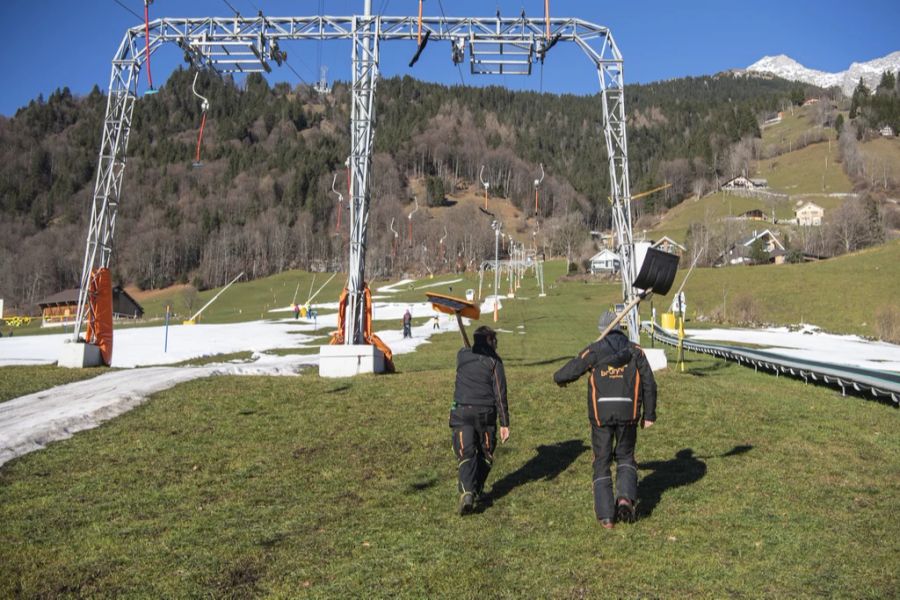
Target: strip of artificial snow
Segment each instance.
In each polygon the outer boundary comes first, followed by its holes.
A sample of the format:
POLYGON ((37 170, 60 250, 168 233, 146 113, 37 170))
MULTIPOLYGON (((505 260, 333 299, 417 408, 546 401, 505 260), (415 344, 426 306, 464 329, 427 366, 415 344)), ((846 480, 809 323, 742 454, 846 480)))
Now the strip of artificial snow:
MULTIPOLYGON (((314 329, 336 329, 337 315, 333 312, 316 319, 283 319, 230 324, 174 325, 168 329, 168 348, 164 351, 165 327, 120 328, 116 330, 112 366, 123 370, 108 372, 91 379, 64 385, 0 403, 0 465, 20 455, 42 448, 50 442, 67 438, 77 431, 92 428, 137 406, 153 394, 190 380, 215 375, 296 375, 305 367, 318 364, 319 354, 277 356, 266 352, 276 349, 310 348, 309 343, 323 336, 314 329), (246 351, 254 353, 249 360, 213 364, 196 367, 174 367, 160 366, 213 355, 246 351)), ((379 336, 396 355, 412 352, 434 334, 459 331, 454 317, 434 312, 429 303, 374 303, 373 320, 400 319, 408 308, 414 317, 440 317, 437 330, 431 321, 412 328, 412 338, 403 338, 400 330, 377 331, 379 336)), ((54 364, 69 334, 0 337, 0 365, 54 364)))
POLYGON ((805 327, 796 332, 784 327, 762 329, 710 329, 706 330, 694 329, 686 330, 685 335, 693 340, 728 342, 752 344, 763 350, 781 355, 827 363, 890 371, 900 371, 900 346, 883 342, 869 341, 854 335, 837 335, 824 333, 813 327, 805 327))

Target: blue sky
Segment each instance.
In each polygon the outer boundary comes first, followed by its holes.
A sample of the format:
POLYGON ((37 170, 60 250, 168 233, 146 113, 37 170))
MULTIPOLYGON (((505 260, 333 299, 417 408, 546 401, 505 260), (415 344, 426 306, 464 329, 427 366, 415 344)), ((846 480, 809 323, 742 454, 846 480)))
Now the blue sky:
MULTIPOLYGON (((710 74, 736 67, 745 67, 765 55, 786 54, 810 68, 833 72, 846 69, 852 61, 867 61, 900 49, 900 0, 861 0, 853 3, 824 0, 759 0, 741 3, 711 0, 640 0, 600 1, 550 0, 553 16, 575 16, 610 27, 624 56, 626 81, 642 83, 681 76, 710 74)), ((113 0, 0 0, 0 17, 6 31, 0 56, 4 83, 0 88, 0 115, 10 115, 41 92, 46 96, 58 87, 67 86, 76 94, 87 93, 95 83, 104 91, 108 86, 111 58, 126 29, 139 21, 113 0)), ((499 84, 513 88, 584 94, 597 91, 597 78, 581 53, 570 45, 560 45, 549 54, 542 72, 538 67, 532 77, 473 77, 465 67, 462 75, 451 65, 447 44, 430 44, 420 62, 410 70, 406 65, 415 48, 411 44, 396 42, 383 45, 382 74, 387 75, 408 74, 418 78, 446 83, 499 84)), ((292 67, 307 81, 315 81, 318 51, 332 79, 349 80, 349 44, 305 42, 286 46, 292 67)), ((328 14, 347 15, 362 11, 363 0, 226 0, 245 15, 255 15, 257 6, 270 15, 316 15, 322 2, 328 14)), ((529 16, 543 16, 543 0, 479 2, 464 0, 425 0, 425 14, 456 16, 491 16, 499 6, 503 16, 517 16, 523 7, 529 16)), ((154 0, 150 16, 196 16, 233 14, 224 0, 154 0)), ((180 53, 173 48, 153 54, 151 64, 157 86, 181 61, 180 53)), ((372 0, 373 10, 390 15, 416 14, 418 0, 372 0)), ((270 79, 300 83, 294 73, 282 67, 270 79)), ((142 16, 143 0, 118 0, 142 16)))

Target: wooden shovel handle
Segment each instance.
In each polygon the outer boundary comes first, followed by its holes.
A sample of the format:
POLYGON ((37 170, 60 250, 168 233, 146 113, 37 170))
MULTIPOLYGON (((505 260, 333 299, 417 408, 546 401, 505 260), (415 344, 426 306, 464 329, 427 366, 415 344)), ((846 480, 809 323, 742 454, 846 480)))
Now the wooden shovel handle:
POLYGON ((464 343, 467 348, 471 347, 462 319, 460 312, 456 312, 455 315, 458 323, 459 329, 463 338, 464 343))
POLYGON ((648 297, 652 294, 652 288, 638 295, 624 307, 622 311, 616 315, 616 318, 612 321, 595 341, 598 342, 602 340, 609 332, 613 330, 629 311, 642 300, 648 297))

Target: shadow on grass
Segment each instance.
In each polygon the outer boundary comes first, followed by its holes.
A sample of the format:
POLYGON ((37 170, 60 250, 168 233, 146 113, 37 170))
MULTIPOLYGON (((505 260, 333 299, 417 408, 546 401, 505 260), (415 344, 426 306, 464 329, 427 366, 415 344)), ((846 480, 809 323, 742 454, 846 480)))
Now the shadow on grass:
MULTIPOLYGON (((524 366, 540 366, 566 361, 572 358, 571 356, 567 355, 562 357, 553 358, 535 362, 521 363, 523 367, 524 366)), ((520 361, 510 361, 514 364, 520 361)))
POLYGON ((639 501, 636 509, 638 518, 649 517, 660 501, 664 492, 679 487, 694 484, 705 476, 708 468, 702 458, 723 458, 744 454, 752 449, 753 445, 740 445, 720 455, 712 457, 703 457, 695 456, 692 448, 686 448, 678 451, 674 459, 663 461, 653 461, 639 464, 640 470, 650 470, 654 472, 642 478, 638 486, 638 495, 639 501))
MULTIPOLYGON (((726 361, 717 361, 705 367, 688 367, 687 374, 696 377, 704 377, 721 370, 729 368, 732 364, 726 361)), ((695 361, 685 360, 685 363, 696 362, 703 362, 701 361, 695 361)))
POLYGON ((518 487, 539 480, 552 480, 565 470, 584 452, 590 448, 581 441, 575 439, 550 445, 541 445, 537 447, 537 454, 515 471, 507 475, 493 484, 484 504, 479 508, 483 510, 518 487))

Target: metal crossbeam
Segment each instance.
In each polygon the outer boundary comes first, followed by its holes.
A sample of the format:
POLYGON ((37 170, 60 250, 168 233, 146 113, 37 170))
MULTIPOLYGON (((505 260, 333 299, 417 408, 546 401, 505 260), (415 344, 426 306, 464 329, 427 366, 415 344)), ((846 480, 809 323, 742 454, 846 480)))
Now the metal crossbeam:
MULTIPOLYGON (((113 61, 83 269, 74 337, 77 341, 88 310, 87 291, 92 268, 109 266, 137 84, 137 76, 144 62, 164 44, 176 43, 194 68, 207 68, 221 73, 267 71, 287 58, 278 44, 288 41, 346 39, 352 41, 353 72, 350 163, 351 173, 351 235, 348 286, 350 300, 345 317, 345 344, 355 344, 361 341, 371 157, 373 149, 375 92, 378 77, 379 47, 383 41, 405 40, 415 42, 420 33, 417 16, 372 16, 369 11, 363 16, 253 17, 162 18, 128 29, 113 61)), ((453 59, 458 62, 468 43, 472 71, 476 74, 529 74, 533 63, 544 58, 547 51, 559 41, 573 42, 583 49, 596 68, 600 85, 613 210, 623 268, 623 295, 626 302, 634 295, 631 286, 636 273, 632 236, 626 138, 622 58, 608 28, 575 18, 556 18, 546 19, 496 18, 422 17, 421 34, 428 34, 431 42, 450 41, 453 59)), ((628 318, 633 340, 637 334, 636 310, 628 318)))

